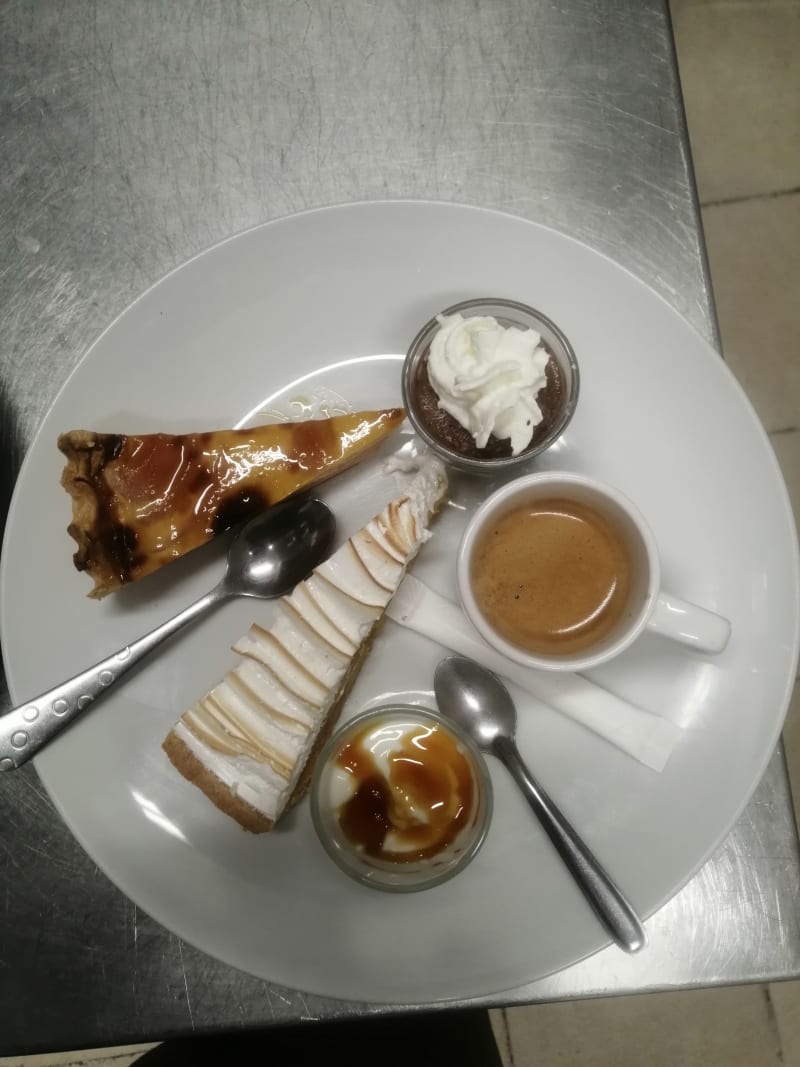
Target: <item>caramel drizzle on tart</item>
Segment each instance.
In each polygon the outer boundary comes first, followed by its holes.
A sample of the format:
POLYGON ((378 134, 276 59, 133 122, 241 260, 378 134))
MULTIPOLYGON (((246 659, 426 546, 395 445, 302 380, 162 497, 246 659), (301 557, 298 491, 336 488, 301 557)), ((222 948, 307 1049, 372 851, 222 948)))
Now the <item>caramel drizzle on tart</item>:
POLYGON ((387 409, 299 422, 289 422, 239 430, 223 430, 181 435, 155 434, 127 435, 78 430, 60 435, 57 445, 68 459, 60 481, 72 498, 73 515, 68 530, 78 545, 73 557, 76 568, 91 575, 95 585, 89 596, 98 597, 153 572, 269 506, 344 471, 383 441, 404 419, 403 409, 387 409))

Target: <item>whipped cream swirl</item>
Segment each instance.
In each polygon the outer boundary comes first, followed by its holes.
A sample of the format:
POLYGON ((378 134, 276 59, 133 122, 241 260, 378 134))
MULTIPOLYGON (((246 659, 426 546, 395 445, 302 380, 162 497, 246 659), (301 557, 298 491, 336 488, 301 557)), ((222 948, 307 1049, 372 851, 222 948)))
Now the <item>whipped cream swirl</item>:
POLYGON ((512 455, 517 455, 529 445, 535 428, 544 418, 536 397, 546 383, 545 369, 550 357, 534 329, 505 328, 493 317, 474 316, 466 318, 457 313, 449 316, 438 315, 440 326, 431 343, 428 361, 428 375, 441 407, 471 433, 478 448, 484 448, 492 434, 499 439, 510 439, 512 455))

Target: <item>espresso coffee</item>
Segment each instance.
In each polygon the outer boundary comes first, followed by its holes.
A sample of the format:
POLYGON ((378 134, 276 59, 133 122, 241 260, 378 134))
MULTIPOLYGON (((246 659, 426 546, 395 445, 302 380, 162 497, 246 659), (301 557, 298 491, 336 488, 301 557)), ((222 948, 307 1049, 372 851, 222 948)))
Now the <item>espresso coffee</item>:
POLYGON ((490 523, 476 543, 471 559, 471 581, 475 599, 488 624, 506 641, 530 653, 559 656, 583 652, 604 639, 628 611, 633 571, 623 534, 607 516, 588 504, 561 497, 553 497, 518 506, 490 523))

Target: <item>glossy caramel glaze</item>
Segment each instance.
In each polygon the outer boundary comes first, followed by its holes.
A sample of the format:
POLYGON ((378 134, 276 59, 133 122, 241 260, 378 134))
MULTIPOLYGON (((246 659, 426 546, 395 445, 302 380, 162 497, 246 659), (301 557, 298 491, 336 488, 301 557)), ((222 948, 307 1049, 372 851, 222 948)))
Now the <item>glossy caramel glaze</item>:
POLYGON ((95 582, 91 596, 102 596, 113 589, 147 575, 265 508, 303 489, 307 489, 347 469, 387 437, 404 419, 403 409, 387 409, 301 422, 290 422, 239 430, 224 430, 182 435, 155 434, 129 435, 74 431, 60 435, 57 445, 68 459, 61 482, 73 499, 73 520, 68 529, 77 542, 74 566, 89 573, 95 582))
MULTIPOLYGON (((374 726, 369 726, 341 749, 336 762, 352 778, 353 794, 338 810, 338 819, 345 837, 358 849, 370 856, 397 863, 409 863, 435 856, 445 850, 468 824, 473 810, 474 782, 469 762, 450 733, 420 722, 403 728, 402 736, 388 747, 378 741, 374 726), (379 748, 387 749, 382 760, 376 760, 374 752, 379 748)), ((385 731, 397 736, 402 732, 393 726, 385 731)))

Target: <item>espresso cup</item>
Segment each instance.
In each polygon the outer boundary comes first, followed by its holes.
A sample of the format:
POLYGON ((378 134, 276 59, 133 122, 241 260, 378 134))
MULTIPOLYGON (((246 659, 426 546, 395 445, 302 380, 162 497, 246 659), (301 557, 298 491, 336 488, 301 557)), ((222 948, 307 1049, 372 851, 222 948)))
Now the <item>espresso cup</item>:
POLYGON ((523 476, 504 485, 484 501, 468 523, 457 556, 458 591, 464 612, 485 640, 509 659, 529 667, 577 672, 596 667, 624 651, 645 629, 705 653, 720 653, 730 637, 730 623, 720 615, 663 591, 657 546, 651 530, 635 505, 614 487, 582 474, 550 471, 523 476))

